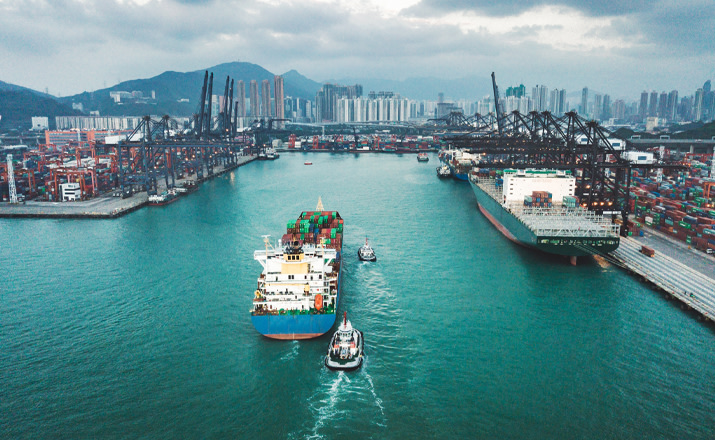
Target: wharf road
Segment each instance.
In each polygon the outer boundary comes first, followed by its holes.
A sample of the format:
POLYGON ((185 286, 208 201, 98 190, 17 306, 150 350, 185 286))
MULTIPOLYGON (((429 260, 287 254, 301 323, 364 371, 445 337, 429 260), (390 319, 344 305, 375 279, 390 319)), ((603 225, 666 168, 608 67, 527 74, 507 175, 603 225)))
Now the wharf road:
MULTIPOLYGON (((0 202, 0 217, 49 218, 115 218, 129 213, 146 205, 148 201, 148 196, 146 192, 139 192, 128 198, 112 197, 114 190, 97 197, 83 201, 69 202, 59 202, 29 201, 17 204, 12 204, 5 202, 0 202)), ((184 179, 176 179, 176 185, 180 187, 185 181, 195 180, 199 183, 230 171, 256 159, 256 156, 239 156, 236 164, 227 166, 219 165, 214 167, 214 173, 201 179, 197 179, 190 176, 184 179)), ((157 180, 158 193, 163 192, 166 188, 164 178, 157 180)))
MULTIPOLYGON (((639 275, 710 320, 715 320, 715 280, 713 272, 703 273, 680 261, 679 257, 670 257, 656 248, 654 257, 648 257, 640 252, 643 243, 635 238, 627 238, 621 237, 619 247, 610 254, 626 268, 639 275)), ((714 269, 715 265, 709 265, 710 269, 714 269)))

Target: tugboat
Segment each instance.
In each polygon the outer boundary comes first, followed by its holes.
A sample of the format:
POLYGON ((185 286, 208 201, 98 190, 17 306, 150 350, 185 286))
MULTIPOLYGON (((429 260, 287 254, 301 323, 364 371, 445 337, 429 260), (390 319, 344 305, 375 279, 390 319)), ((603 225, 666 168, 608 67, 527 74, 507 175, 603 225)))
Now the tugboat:
POLYGON ((420 162, 425 162, 429 161, 429 157, 427 153, 423 152, 421 152, 417 154, 417 161, 420 162))
POLYGON ((351 323, 347 319, 347 312, 344 312, 344 317, 343 321, 331 339, 330 345, 324 362, 327 367, 332 370, 354 370, 358 368, 362 365, 364 358, 364 342, 362 332, 352 327, 351 323))
POLYGON ((442 165, 436 169, 438 177, 441 178, 446 178, 451 177, 452 173, 452 172, 448 165, 442 165))
POLYGON ((368 240, 366 236, 365 245, 361 247, 358 251, 358 256, 361 261, 376 261, 376 256, 373 250, 368 243, 368 240))

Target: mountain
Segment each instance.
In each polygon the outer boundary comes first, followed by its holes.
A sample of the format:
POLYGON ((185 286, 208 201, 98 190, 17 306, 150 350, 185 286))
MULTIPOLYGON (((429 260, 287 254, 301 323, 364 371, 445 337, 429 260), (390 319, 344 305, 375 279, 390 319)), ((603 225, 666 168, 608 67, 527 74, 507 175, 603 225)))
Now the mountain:
POLYGON ((321 83, 311 80, 297 72, 296 70, 291 70, 281 75, 283 77, 286 90, 286 95, 308 99, 314 101, 317 92, 321 89, 322 85, 321 83), (290 84, 290 93, 287 91, 290 84))
POLYGON ((48 98, 55 99, 55 97, 51 95, 47 94, 31 89, 13 84, 7 83, 0 80, 0 92, 9 91, 14 91, 12 92, 21 91, 30 92, 36 95, 48 98))
POLYGON ((5 83, 0 84, 0 114, 2 118, 0 121, 0 130, 5 130, 22 128, 24 130, 31 128, 31 117, 36 116, 47 116, 49 119, 50 128, 54 128, 55 122, 55 116, 81 115, 81 112, 74 110, 69 106, 59 103, 54 97, 22 87, 5 83))
MULTIPOLYGON (((243 79, 247 99, 250 95, 249 86, 251 80, 256 80, 259 84, 264 80, 269 80, 272 94, 274 89, 274 74, 255 64, 244 62, 230 62, 191 72, 181 72, 167 71, 155 77, 122 82, 112 87, 58 99, 65 104, 81 103, 85 112, 97 110, 100 115, 118 116, 125 115, 143 115, 147 114, 158 115, 169 114, 173 116, 189 116, 197 112, 205 70, 214 74, 212 95, 223 96, 225 89, 226 75, 236 82, 243 79), (137 92, 133 98, 122 98, 118 103, 110 96, 110 92, 137 92)), ((310 80, 293 70, 284 75, 285 95, 314 100, 320 84, 310 80)), ((234 98, 238 95, 234 90, 234 98)))

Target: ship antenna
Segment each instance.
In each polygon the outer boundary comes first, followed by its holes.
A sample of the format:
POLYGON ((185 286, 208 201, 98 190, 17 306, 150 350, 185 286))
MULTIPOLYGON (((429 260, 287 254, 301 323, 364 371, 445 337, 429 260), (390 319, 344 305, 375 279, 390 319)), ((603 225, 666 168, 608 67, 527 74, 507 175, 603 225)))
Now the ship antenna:
POLYGON ((324 210, 321 198, 319 195, 318 205, 317 203, 316 211, 322 211, 324 210))
POLYGON ((344 320, 343 324, 346 325, 347 319, 346 315, 348 314, 346 313, 348 312, 344 311, 344 320))
POLYGON ((264 241, 266 252, 266 257, 268 253, 268 248, 270 244, 270 243, 269 239, 270 235, 262 235, 264 241))

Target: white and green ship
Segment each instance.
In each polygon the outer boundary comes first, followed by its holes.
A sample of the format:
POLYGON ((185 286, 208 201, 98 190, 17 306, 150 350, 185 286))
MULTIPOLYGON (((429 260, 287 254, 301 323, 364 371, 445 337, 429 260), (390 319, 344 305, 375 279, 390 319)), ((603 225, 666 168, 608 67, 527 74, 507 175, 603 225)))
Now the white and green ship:
POLYGON ((479 205, 480 210, 500 232, 516 243, 548 253, 570 257, 571 263, 575 265, 577 257, 610 252, 619 246, 619 226, 614 224, 608 219, 578 206, 567 206, 561 202, 565 196, 574 197, 575 179, 568 171, 546 170, 522 170, 506 169, 502 177, 483 177, 474 171, 470 173, 469 180, 479 205), (546 191, 552 194, 554 203, 547 207, 535 207, 525 206, 525 197, 529 197, 533 191, 546 191))

